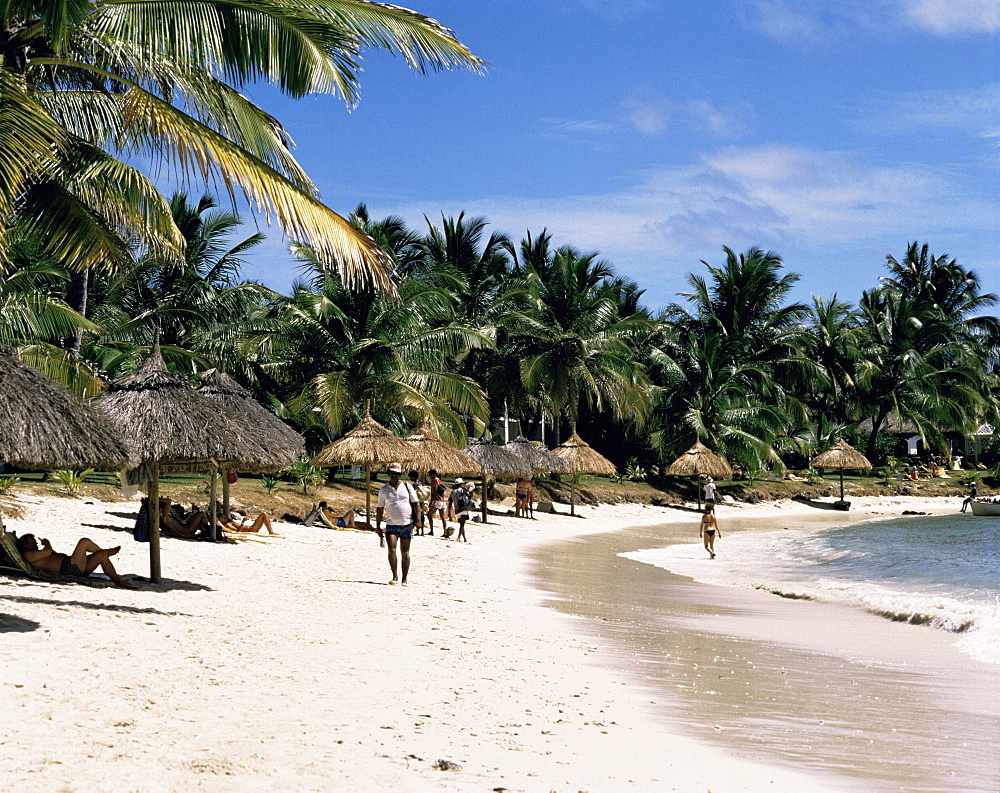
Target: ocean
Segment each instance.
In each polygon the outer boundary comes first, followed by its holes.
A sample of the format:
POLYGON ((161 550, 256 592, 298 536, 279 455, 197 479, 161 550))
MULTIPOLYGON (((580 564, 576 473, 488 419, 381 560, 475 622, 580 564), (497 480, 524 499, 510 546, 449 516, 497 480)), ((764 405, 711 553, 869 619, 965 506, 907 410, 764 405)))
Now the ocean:
POLYGON ((725 534, 716 543, 717 558, 711 561, 701 545, 686 544, 624 553, 624 557, 659 567, 704 583, 731 587, 754 588, 786 597, 820 601, 858 608, 894 621, 923 625, 955 635, 956 646, 978 660, 1000 665, 1000 518, 957 515, 873 520, 806 533, 786 531, 725 534))
POLYGON ((576 630, 598 642, 602 661, 648 697, 649 707, 666 723, 731 754, 814 774, 844 791, 927 793, 1000 793, 1000 689, 997 685, 1000 520, 963 515, 883 518, 842 526, 835 510, 763 517, 725 510, 718 517, 723 535, 716 543, 717 558, 711 561, 698 539, 698 515, 687 514, 667 524, 639 526, 551 543, 530 554, 532 578, 550 606, 574 619, 576 630))

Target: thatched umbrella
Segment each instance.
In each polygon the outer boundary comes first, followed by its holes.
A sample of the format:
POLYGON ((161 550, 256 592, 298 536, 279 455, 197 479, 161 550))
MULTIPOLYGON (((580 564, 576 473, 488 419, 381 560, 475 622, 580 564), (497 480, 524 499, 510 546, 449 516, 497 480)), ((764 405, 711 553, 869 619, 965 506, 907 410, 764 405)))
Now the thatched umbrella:
POLYGON ((585 473, 611 476, 616 473, 616 467, 612 462, 597 452, 579 437, 574 427, 570 437, 565 443, 554 449, 553 453, 562 459, 571 473, 571 515, 575 515, 575 497, 578 474, 585 473))
POLYGON ((433 469, 439 473, 450 476, 471 476, 480 473, 480 465, 473 458, 442 440, 438 434, 429 423, 424 422, 420 428, 406 437, 405 441, 415 448, 414 456, 408 460, 408 465, 424 472, 433 469))
POLYGON ((197 391, 232 410, 252 420, 259 430, 258 442, 269 450, 269 457, 263 461, 235 460, 223 467, 223 511, 228 514, 230 504, 228 471, 232 469, 247 473, 267 473, 280 470, 296 462, 305 453, 305 443, 303 437, 253 398, 250 392, 225 373, 217 369, 212 369, 200 374, 203 384, 197 391))
MULTIPOLYGON (((732 475, 732 469, 724 459, 715 454, 706 446, 697 440, 694 445, 672 463, 666 471, 667 475, 700 477, 704 475, 722 478, 726 478, 732 475)), ((698 507, 701 508, 701 489, 700 482, 696 483, 698 507)))
MULTIPOLYGON (((134 372, 114 380, 91 402, 106 413, 128 439, 133 462, 149 477, 148 504, 149 515, 151 580, 160 581, 159 508, 159 480, 161 463, 211 470, 218 467, 221 461, 242 460, 266 464, 270 451, 258 442, 259 432, 253 421, 196 392, 183 377, 172 374, 166 369, 157 340, 145 362, 134 372)), ((210 525, 215 534, 214 514, 210 525)))
MULTIPOLYGON (((21 361, 12 347, 0 344, 0 461, 29 469, 80 469, 119 470, 129 459, 129 449, 107 416, 87 402, 71 393, 66 387, 21 361)), ((0 517, 0 534, 5 530, 0 517)))
POLYGON ((532 476, 532 467, 501 445, 497 444, 485 436, 473 441, 462 451, 478 463, 480 467, 482 493, 481 497, 482 523, 486 524, 488 513, 488 477, 495 476, 532 476))
POLYGON ((370 474, 373 467, 380 471, 385 470, 389 463, 398 462, 406 467, 416 455, 416 451, 410 444, 396 436, 367 413, 363 420, 353 429, 337 440, 325 446, 313 460, 312 465, 319 467, 330 467, 342 465, 364 465, 366 472, 366 518, 370 526, 375 526, 370 505, 370 474))
POLYGON ((534 472, 563 472, 568 471, 568 466, 562 458, 541 445, 530 441, 522 435, 517 436, 503 447, 512 452, 531 466, 534 472))
POLYGON ((872 469, 872 463, 861 453, 841 439, 829 449, 815 457, 811 462, 811 466, 817 468, 839 468, 840 480, 840 499, 839 504, 844 505, 845 510, 849 504, 844 499, 844 489, 843 472, 845 468, 856 469, 872 469))

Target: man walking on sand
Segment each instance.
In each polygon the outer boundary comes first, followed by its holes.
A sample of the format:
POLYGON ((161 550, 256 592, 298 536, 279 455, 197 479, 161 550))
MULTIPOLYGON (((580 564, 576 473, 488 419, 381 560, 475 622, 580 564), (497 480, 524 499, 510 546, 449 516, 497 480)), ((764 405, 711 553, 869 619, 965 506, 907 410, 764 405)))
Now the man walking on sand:
POLYGON ((378 494, 376 514, 376 531, 381 531, 381 524, 384 516, 386 520, 385 534, 388 548, 388 559, 392 574, 391 585, 401 584, 406 586, 410 560, 409 553, 414 523, 418 522, 418 500, 415 492, 409 483, 400 480, 402 468, 400 463, 391 463, 388 468, 388 483, 381 487, 378 494), (397 545, 400 552, 401 579, 397 574, 397 545))

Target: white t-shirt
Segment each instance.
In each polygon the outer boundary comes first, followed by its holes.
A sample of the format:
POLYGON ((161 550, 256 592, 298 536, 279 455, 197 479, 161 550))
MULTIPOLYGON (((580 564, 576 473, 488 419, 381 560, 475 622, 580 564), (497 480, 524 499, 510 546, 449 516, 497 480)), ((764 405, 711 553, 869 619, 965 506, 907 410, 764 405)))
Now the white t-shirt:
POLYGON ((379 489, 377 506, 384 509, 384 517, 386 525, 403 526, 413 523, 413 514, 411 504, 417 502, 417 497, 409 483, 400 480, 396 489, 388 482, 379 489))
POLYGON ((716 494, 716 486, 714 482, 707 482, 704 486, 704 494, 705 500, 712 501, 716 499, 715 492, 716 494))

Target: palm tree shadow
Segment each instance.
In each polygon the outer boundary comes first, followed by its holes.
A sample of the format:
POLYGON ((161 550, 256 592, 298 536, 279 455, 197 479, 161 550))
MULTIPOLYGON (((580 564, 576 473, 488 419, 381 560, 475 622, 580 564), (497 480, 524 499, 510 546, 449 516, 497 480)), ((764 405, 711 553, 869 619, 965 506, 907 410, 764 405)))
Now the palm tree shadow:
POLYGON ((80 526, 82 527, 104 529, 120 532, 128 532, 130 533, 134 530, 130 527, 125 527, 108 524, 97 524, 81 523, 80 526))
POLYGON ((38 622, 9 614, 0 613, 0 633, 15 632, 30 632, 38 629, 42 626, 38 622))

